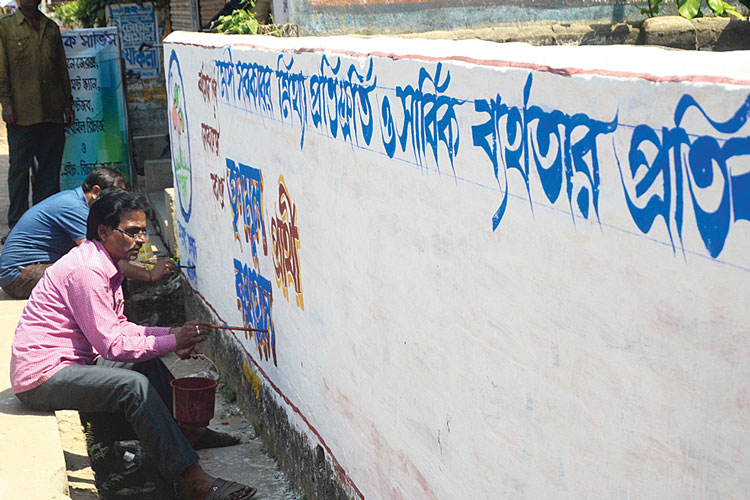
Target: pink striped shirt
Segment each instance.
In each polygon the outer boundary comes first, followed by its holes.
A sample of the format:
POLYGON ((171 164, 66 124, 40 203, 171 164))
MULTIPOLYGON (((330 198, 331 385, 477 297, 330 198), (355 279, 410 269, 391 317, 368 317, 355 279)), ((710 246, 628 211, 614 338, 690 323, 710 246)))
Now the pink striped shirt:
POLYGON ((24 392, 39 386, 66 365, 74 364, 87 365, 93 364, 98 354, 109 360, 130 362, 150 360, 175 350, 176 340, 167 327, 143 327, 127 321, 123 313, 124 299, 121 285, 124 277, 101 243, 97 241, 87 241, 69 252, 48 269, 33 291, 22 313, 12 342, 11 379, 13 393, 24 392))

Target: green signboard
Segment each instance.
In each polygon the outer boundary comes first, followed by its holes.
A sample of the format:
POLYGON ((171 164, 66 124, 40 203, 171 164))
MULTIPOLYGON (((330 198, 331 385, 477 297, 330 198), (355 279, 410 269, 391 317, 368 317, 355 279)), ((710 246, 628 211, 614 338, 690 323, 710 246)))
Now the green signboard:
POLYGON ((73 95, 73 109, 75 113, 75 123, 66 132, 66 141, 61 170, 60 188, 64 190, 79 186, 93 169, 102 166, 116 168, 131 183, 126 107, 120 58, 120 50, 117 27, 99 28, 62 31, 73 95))

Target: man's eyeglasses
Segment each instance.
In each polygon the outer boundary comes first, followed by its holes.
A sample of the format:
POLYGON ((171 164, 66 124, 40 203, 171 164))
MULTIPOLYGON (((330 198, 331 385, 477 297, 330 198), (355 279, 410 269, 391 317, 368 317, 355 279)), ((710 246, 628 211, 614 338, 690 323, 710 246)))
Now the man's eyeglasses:
POLYGON ((141 238, 147 240, 149 236, 149 232, 145 229, 141 229, 134 233, 115 227, 113 229, 135 240, 136 239, 141 238))

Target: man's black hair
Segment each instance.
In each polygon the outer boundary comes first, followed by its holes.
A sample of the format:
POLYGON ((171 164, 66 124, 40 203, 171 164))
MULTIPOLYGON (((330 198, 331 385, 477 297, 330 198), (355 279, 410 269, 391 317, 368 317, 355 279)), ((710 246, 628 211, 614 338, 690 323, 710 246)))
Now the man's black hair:
POLYGON ((130 211, 142 211, 148 213, 149 206, 145 197, 141 194, 122 190, 117 188, 110 188, 112 189, 103 190, 92 204, 90 210, 87 222, 87 234, 86 238, 89 240, 99 240, 101 239, 98 233, 98 228, 101 224, 111 228, 118 227, 123 213, 130 211))
POLYGON ((127 187, 127 182, 124 176, 118 171, 109 167, 98 167, 89 174, 81 186, 84 193, 90 192, 95 185, 98 185, 102 190, 117 187, 127 187))

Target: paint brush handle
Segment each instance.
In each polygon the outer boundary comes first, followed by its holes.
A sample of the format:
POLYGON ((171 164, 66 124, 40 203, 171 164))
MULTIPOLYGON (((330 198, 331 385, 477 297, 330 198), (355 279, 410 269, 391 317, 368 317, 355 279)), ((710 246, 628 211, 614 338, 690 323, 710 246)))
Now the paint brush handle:
POLYGON ((195 269, 195 265, 175 265, 175 269, 195 269))
POLYGON ((217 329, 223 329, 243 331, 252 332, 259 332, 266 333, 269 331, 266 329, 256 329, 244 327, 231 326, 225 325, 209 325, 209 327, 217 329))

